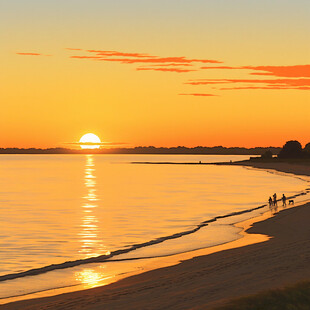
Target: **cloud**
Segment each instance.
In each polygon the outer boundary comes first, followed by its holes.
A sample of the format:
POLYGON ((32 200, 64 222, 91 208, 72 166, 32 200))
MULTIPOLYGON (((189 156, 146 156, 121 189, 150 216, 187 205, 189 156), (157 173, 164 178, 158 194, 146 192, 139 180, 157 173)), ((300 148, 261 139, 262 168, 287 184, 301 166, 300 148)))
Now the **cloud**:
POLYGON ((160 67, 173 66, 194 66, 191 64, 175 63, 170 63, 166 64, 152 64, 151 66, 155 67, 156 66, 160 67))
POLYGON ((227 83, 231 84, 235 83, 256 84, 268 84, 271 88, 272 86, 281 87, 294 87, 305 87, 310 86, 310 79, 306 79, 300 78, 302 79, 270 79, 266 80, 254 79, 214 79, 196 80, 192 80, 184 84, 195 85, 200 85, 221 84, 227 84, 227 83))
POLYGON ((183 63, 187 64, 194 63, 220 63, 220 62, 216 60, 196 59, 189 59, 185 57, 155 57, 151 58, 103 58, 99 60, 106 61, 113 61, 130 64, 139 63, 183 63))
POLYGON ((122 145, 126 145, 129 143, 119 142, 68 142, 63 144, 72 145, 96 145, 105 146, 122 145))
POLYGON ((82 49, 78 48, 65 48, 66 50, 75 51, 82 51, 82 49))
POLYGON ((211 94, 205 93, 193 93, 185 94, 187 93, 183 93, 178 95, 189 96, 201 96, 205 97, 218 96, 218 95, 211 94))
MULTIPOLYGON (((87 53, 95 54, 95 56, 86 55, 82 56, 71 56, 71 58, 82 59, 97 59, 101 61, 105 61, 118 62, 125 64, 145 63, 156 64, 181 64, 204 63, 211 63, 218 64, 222 63, 221 61, 208 59, 193 59, 182 56, 170 57, 163 57, 151 55, 145 53, 112 51, 100 50, 86 50, 87 53)), ((76 49, 66 48, 69 50, 80 50, 76 49)))
POLYGON ((221 79, 214 80, 210 79, 199 79, 197 80, 190 80, 183 84, 192 85, 205 85, 218 84, 231 83, 227 80, 221 79))
POLYGON ((263 71, 261 72, 253 72, 249 74, 254 75, 259 75, 279 77, 310 77, 310 65, 295 65, 291 66, 249 66, 233 67, 229 66, 209 67, 202 67, 200 68, 205 70, 209 69, 240 70, 244 70, 263 71))
POLYGON ((295 65, 293 66, 251 66, 245 67, 243 68, 248 69, 260 71, 264 71, 265 72, 255 73, 250 73, 253 75, 264 75, 280 77, 310 77, 310 65, 295 65))
POLYGON ((99 56, 70 56, 70 58, 81 59, 100 59, 103 57, 99 56))
POLYGON ((151 57, 155 57, 157 56, 152 56, 148 54, 136 53, 130 53, 114 51, 110 51, 94 50, 87 50, 87 52, 94 53, 99 56, 112 57, 116 56, 117 57, 133 57, 138 58, 151 57))
POLYGON ((292 87, 278 86, 268 85, 270 86, 262 87, 257 86, 241 87, 221 88, 219 89, 222 90, 259 90, 263 90, 261 89, 270 90, 306 90, 310 90, 310 87, 292 87))
POLYGON ((147 71, 147 70, 151 71, 155 71, 170 72, 184 73, 196 71, 196 70, 187 69, 177 68, 160 68, 145 67, 141 67, 136 69, 136 70, 141 71, 147 71))
POLYGON ((38 53, 28 52, 18 52, 15 54, 25 56, 52 56, 50 55, 46 55, 38 53))
POLYGON ((221 70, 226 69, 243 69, 243 67, 239 67, 223 66, 219 66, 213 67, 207 66, 209 67, 202 67, 199 69, 223 69, 221 70))

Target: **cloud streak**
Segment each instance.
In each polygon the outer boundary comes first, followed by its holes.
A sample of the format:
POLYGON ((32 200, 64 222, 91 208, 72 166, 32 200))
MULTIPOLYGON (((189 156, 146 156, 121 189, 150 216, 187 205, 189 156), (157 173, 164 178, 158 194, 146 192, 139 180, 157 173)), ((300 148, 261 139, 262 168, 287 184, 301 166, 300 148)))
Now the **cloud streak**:
POLYGON ((206 70, 210 69, 227 70, 245 70, 262 71, 260 72, 253 72, 249 74, 254 75, 259 75, 279 77, 310 77, 310 65, 306 64, 306 65, 281 66, 249 66, 233 67, 229 66, 207 67, 201 67, 201 69, 206 70))
POLYGON ((219 96, 217 95, 206 93, 191 93, 185 94, 187 93, 182 93, 178 95, 187 96, 193 96, 204 97, 208 97, 219 96))
POLYGON ((136 53, 130 53, 114 51, 110 51, 94 50, 86 50, 87 52, 94 53, 99 56, 106 57, 131 57, 140 58, 151 57, 155 57, 157 56, 152 56, 148 54, 136 53))
POLYGON ((143 68, 143 67, 141 68, 136 68, 137 71, 155 71, 168 72, 185 73, 196 71, 196 70, 187 69, 177 68, 157 68, 147 67, 143 68))
POLYGON ((89 58, 95 58, 101 61, 113 62, 117 62, 125 64, 146 63, 156 64, 160 63, 167 64, 174 64, 172 63, 181 64, 202 63, 220 63, 220 62, 216 60, 198 59, 189 59, 185 57, 165 57, 137 58, 104 58, 98 55, 96 56, 69 56, 72 58, 86 59, 89 58))
POLYGON ((287 86, 293 87, 310 86, 310 79, 306 79, 300 78, 302 79, 270 79, 266 80, 262 79, 213 79, 197 80, 193 80, 186 83, 184 84, 195 85, 203 85, 218 84, 235 83, 266 84, 280 86, 284 87, 287 86))
MULTIPOLYGON (((189 58, 182 56, 165 57, 157 56, 152 55, 144 53, 135 53, 115 51, 97 50, 85 50, 85 52, 96 55, 94 56, 87 55, 77 56, 71 56, 71 58, 82 59, 97 59, 103 61, 119 62, 125 64, 145 63, 158 64, 181 64, 204 63, 209 63, 218 64, 222 63, 221 61, 209 59, 201 59, 189 58)), ((66 48, 69 50, 80 50, 76 49, 66 48)))
POLYGON ((28 52, 18 52, 15 54, 25 56, 52 56, 50 55, 46 55, 38 53, 28 52))
POLYGON ((82 49, 78 48, 65 48, 66 50, 73 51, 82 51, 82 49))
POLYGON ((269 85, 265 87, 254 86, 244 87, 242 87, 220 88, 220 90, 264 90, 262 89, 267 90, 310 90, 310 87, 305 86, 301 87, 291 87, 277 86, 269 85))
POLYGON ((95 145, 106 146, 123 145, 127 145, 129 143, 119 142, 68 142, 63 144, 72 145, 86 145, 84 146, 88 145, 91 146, 95 145))

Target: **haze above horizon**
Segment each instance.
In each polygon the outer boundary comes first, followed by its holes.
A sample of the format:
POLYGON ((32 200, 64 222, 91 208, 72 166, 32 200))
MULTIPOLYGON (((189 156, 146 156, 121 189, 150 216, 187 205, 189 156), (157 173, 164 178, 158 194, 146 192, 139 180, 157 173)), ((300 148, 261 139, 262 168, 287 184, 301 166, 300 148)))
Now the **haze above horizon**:
POLYGON ((71 1, 49 0, 45 1, 31 0, 24 2, 13 0, 0 3, 0 37, 3 47, 0 52, 1 56, 0 129, 0 148, 44 148, 63 147, 66 142, 77 142, 83 134, 90 132, 97 134, 102 141, 121 141, 132 146, 145 145, 168 147, 183 145, 188 147, 221 145, 231 147, 238 145, 248 147, 277 145, 282 146, 287 140, 299 140, 303 145, 309 142, 310 122, 310 18, 310 2, 303 0, 289 1, 277 0, 246 1, 242 0, 196 1, 175 0, 161 1, 114 1, 84 0, 71 1))

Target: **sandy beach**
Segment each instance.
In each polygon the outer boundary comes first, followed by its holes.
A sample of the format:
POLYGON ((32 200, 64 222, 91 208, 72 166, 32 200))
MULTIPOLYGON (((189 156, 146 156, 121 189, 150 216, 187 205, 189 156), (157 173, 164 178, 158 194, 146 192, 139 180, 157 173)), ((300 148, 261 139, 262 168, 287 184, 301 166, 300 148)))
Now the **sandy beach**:
MULTIPOLYGON (((270 240, 237 248, 225 250, 208 255, 199 256, 181 263, 174 266, 158 269, 134 276, 109 285, 82 291, 43 298, 23 301, 3 305, 1 309, 210 309, 231 299, 259 292, 267 289, 283 287, 310 278, 309 262, 310 258, 310 244, 309 240, 310 232, 309 220, 310 216, 310 202, 304 205, 281 211, 273 217, 256 223, 245 232, 249 234, 263 234, 271 237, 270 240)), ((285 164, 259 166, 255 164, 256 168, 274 169, 284 172, 294 173, 302 175, 310 175, 310 168, 301 166, 285 164)))

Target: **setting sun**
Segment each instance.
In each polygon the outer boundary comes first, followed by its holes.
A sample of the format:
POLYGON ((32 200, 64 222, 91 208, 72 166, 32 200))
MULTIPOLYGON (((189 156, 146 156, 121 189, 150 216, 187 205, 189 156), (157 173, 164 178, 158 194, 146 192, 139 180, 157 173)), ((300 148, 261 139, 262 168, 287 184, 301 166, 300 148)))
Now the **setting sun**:
POLYGON ((83 149, 99 149, 100 147, 101 142, 100 138, 96 135, 92 133, 88 133, 84 135, 83 135, 79 141, 81 143, 80 146, 83 149))

